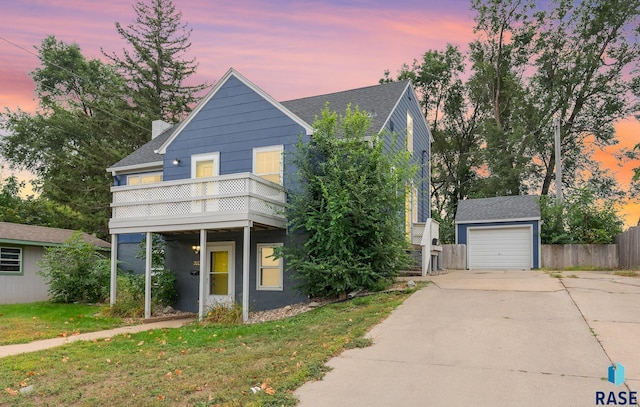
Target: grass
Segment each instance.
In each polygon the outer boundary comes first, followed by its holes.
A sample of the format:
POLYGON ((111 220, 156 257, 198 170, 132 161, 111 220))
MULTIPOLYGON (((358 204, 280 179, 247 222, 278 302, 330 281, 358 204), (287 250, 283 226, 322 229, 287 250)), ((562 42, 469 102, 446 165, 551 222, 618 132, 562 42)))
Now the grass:
POLYGON ((620 270, 613 273, 616 275, 621 276, 632 277, 636 277, 640 275, 640 274, 638 271, 632 270, 620 270))
POLYGON ((101 307, 93 305, 79 304, 59 304, 47 302, 38 302, 36 303, 0 305, 0 345, 26 343, 34 340, 45 339, 107 329, 123 325, 122 319, 101 316, 101 307))
POLYGON ((195 324, 178 329, 156 330, 92 342, 77 342, 50 350, 0 359, 0 405, 25 406, 56 405, 76 406, 97 405, 159 406, 291 406, 297 403, 292 391, 307 381, 321 378, 326 371, 325 362, 345 349, 368 346, 372 342, 362 337, 370 328, 378 323, 409 296, 409 291, 376 294, 325 306, 286 320, 249 325, 195 324), (21 394, 18 390, 33 385, 33 393, 21 394))

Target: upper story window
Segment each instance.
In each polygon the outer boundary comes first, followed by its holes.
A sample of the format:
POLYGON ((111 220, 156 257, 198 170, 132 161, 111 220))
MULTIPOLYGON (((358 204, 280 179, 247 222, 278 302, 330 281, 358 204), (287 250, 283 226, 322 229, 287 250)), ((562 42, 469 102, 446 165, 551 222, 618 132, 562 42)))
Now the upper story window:
POLYGON ((191 178, 204 178, 211 177, 219 175, 220 162, 219 158, 220 156, 219 152, 214 152, 216 153, 211 153, 192 155, 191 160, 191 178))
POLYGON ((256 148, 253 149, 253 173, 265 179, 273 182, 282 185, 283 173, 283 145, 256 148))
POLYGON ((412 152, 413 150, 413 119, 411 114, 408 110, 407 113, 407 147, 408 151, 412 152))
POLYGON ((162 172, 156 172, 154 173, 150 173, 131 175, 127 175, 127 185, 137 185, 144 184, 157 183, 162 181, 162 172))
POLYGON ((22 249, 17 247, 0 247, 0 274, 22 274, 22 249))

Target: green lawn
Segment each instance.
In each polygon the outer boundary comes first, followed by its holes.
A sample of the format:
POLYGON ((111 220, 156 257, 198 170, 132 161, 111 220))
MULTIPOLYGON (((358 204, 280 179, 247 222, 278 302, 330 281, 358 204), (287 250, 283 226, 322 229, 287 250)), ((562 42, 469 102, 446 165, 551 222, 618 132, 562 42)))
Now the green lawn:
POLYGON ((123 321, 119 318, 105 317, 100 315, 101 307, 93 305, 75 304, 57 304, 46 302, 0 305, 0 345, 24 343, 36 340, 64 336, 69 336, 80 333, 90 332, 107 329, 123 325, 123 321))
POLYGON ((169 405, 176 406, 276 406, 297 404, 291 392, 306 381, 322 377, 326 370, 325 361, 347 348, 368 346, 370 342, 362 337, 370 328, 378 323, 409 296, 409 291, 377 294, 322 307, 286 320, 250 325, 189 325, 179 329, 156 330, 91 342, 78 342, 45 351, 0 359, 0 405, 23 406, 79 406, 102 405, 153 406, 169 405), (28 387, 32 392, 23 394, 18 391, 28 387))

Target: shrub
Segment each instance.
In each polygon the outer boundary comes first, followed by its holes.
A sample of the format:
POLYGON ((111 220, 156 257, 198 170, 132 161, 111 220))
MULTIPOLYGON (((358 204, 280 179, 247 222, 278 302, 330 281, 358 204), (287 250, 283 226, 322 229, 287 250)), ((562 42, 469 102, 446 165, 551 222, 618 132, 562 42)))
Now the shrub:
POLYGON ((325 107, 320 118, 314 124, 314 136, 310 142, 298 141, 291 162, 298 168, 296 184, 301 190, 289 192, 290 203, 286 212, 292 232, 303 238, 301 245, 284 247, 282 253, 291 268, 301 277, 302 288, 308 295, 339 295, 355 289, 383 289, 392 282, 402 268, 407 267, 410 262, 404 224, 405 195, 417 169, 411 162, 411 157, 402 143, 396 143, 397 137, 393 136, 390 145, 385 145, 385 139, 378 134, 368 135, 370 119, 366 112, 347 108, 345 116, 339 116, 325 107))
MULTIPOLYGON (((160 235, 152 234, 151 266, 152 268, 152 301, 155 305, 166 306, 174 304, 179 298, 178 294, 175 288, 175 277, 171 271, 166 267, 165 260, 166 244, 160 235)), ((146 259, 146 237, 140 244, 136 256, 138 259, 146 259)), ((144 277, 142 285, 144 291, 144 277)))
POLYGON ((105 312, 111 316, 135 318, 144 316, 144 275, 137 275, 130 273, 120 273, 117 277, 117 286, 116 303, 105 312))
POLYGON ((563 202, 558 202, 554 197, 544 196, 539 199, 542 220, 541 231, 541 243, 546 244, 611 244, 616 236, 622 232, 623 221, 617 214, 612 201, 599 199, 595 192, 589 186, 571 191, 563 202))
POLYGON ((84 241, 81 232, 76 232, 71 238, 64 242, 63 246, 46 248, 43 258, 39 263, 41 269, 40 273, 48 284, 51 301, 69 303, 74 302, 97 303, 105 301, 109 294, 110 268, 110 259, 105 257, 92 245, 84 241))
MULTIPOLYGON (((131 272, 120 272, 117 277, 117 283, 116 304, 109 309, 108 314, 112 316, 136 318, 144 316, 145 274, 135 274, 131 272)), ((151 293, 151 302, 152 310, 171 305, 177 301, 177 293, 175 289, 175 278, 169 270, 164 269, 153 271, 151 283, 152 288, 151 293)))

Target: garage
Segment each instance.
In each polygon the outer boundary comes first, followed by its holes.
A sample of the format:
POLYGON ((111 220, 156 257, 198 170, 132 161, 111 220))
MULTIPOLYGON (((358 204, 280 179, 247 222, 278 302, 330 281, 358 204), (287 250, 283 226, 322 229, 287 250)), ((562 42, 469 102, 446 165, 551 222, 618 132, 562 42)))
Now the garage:
POLYGON ((534 196, 512 196, 464 200, 460 202, 456 214, 456 243, 466 245, 467 269, 497 269, 526 270, 539 267, 540 244, 539 239, 540 209, 534 196))

